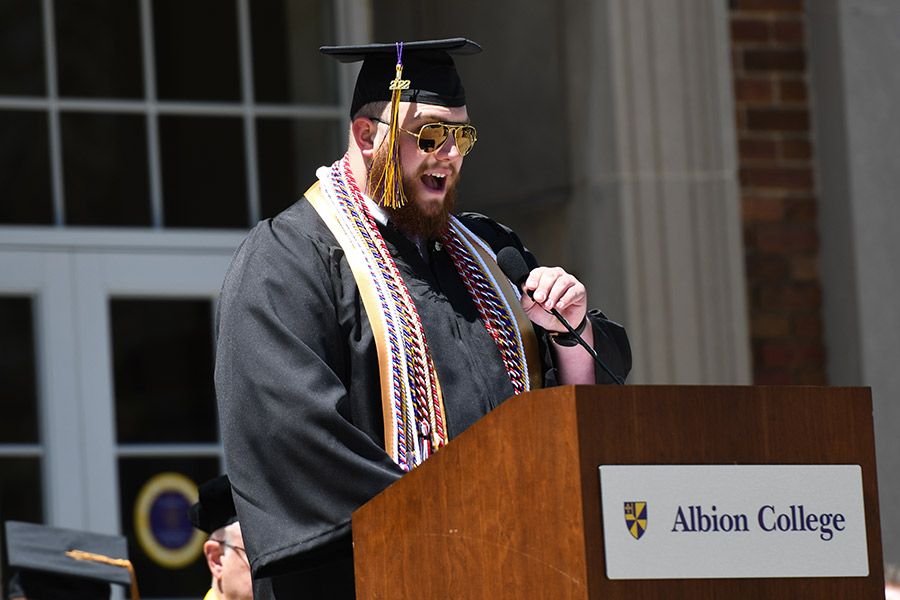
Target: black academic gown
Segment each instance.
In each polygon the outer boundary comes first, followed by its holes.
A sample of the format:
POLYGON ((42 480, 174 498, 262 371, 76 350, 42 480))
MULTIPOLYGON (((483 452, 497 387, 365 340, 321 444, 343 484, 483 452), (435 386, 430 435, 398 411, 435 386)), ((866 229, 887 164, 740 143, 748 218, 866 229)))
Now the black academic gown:
MULTIPOLYGON (((237 251, 222 287, 217 326, 216 386, 227 467, 254 577, 255 599, 296 597, 303 592, 330 598, 354 597, 350 529, 352 512, 404 474, 385 452, 378 362, 372 332, 352 273, 336 239, 304 198, 276 217, 258 224, 237 251)), ((514 393, 496 344, 481 323, 475 307, 446 251, 433 243, 427 245, 427 261, 417 247, 390 225, 380 228, 418 310, 443 393, 449 436, 455 436, 514 393)), ((624 329, 592 310, 595 346, 601 358, 624 379, 631 367, 630 349, 624 329)), ((511 231, 480 215, 461 215, 462 223, 496 249, 512 245, 524 253, 530 268, 537 264, 511 231)), ((543 331, 538 330, 546 386, 557 382, 543 331)), ((610 378, 598 368, 597 383, 609 383, 610 378)))

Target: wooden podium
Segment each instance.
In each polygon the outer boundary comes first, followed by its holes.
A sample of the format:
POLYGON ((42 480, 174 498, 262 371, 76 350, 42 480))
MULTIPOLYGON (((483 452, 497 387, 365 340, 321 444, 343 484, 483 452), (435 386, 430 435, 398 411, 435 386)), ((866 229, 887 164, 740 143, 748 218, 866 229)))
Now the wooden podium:
POLYGON ((884 588, 871 397, 869 388, 666 386, 570 386, 531 392, 510 399, 357 511, 352 518, 357 595, 362 600, 387 598, 646 599, 884 599, 884 588), (606 577, 598 469, 600 464, 859 464, 862 470, 869 566, 869 577, 721 579, 611 580, 606 577))

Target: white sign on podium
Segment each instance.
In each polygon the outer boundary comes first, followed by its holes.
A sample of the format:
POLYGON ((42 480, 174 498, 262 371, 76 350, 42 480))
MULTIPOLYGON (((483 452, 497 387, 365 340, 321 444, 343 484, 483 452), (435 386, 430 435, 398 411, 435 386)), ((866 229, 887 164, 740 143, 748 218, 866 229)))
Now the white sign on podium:
POLYGON ((607 574, 608 579, 831 577, 868 576, 869 571, 861 468, 857 465, 604 465, 600 467, 602 513, 607 574))

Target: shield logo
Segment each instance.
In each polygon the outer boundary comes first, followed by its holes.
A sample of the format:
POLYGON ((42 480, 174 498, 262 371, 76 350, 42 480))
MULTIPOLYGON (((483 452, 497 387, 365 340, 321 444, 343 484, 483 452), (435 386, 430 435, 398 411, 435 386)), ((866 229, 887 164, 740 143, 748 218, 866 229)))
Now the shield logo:
POLYGON ((625 522, 627 527, 632 536, 636 539, 640 539, 647 527, 647 502, 624 502, 625 522))

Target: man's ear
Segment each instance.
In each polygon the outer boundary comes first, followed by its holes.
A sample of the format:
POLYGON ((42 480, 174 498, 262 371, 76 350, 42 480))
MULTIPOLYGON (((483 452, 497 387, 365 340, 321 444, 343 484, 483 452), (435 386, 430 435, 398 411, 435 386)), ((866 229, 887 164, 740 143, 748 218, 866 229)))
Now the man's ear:
POLYGON ((376 151, 375 142, 377 137, 379 122, 368 118, 361 117, 354 120, 351 126, 351 130, 354 141, 364 156, 371 156, 376 151))
POLYGON ((222 574, 224 568, 222 562, 224 554, 224 548, 222 544, 211 540, 209 540, 204 543, 203 550, 210 571, 214 577, 218 579, 222 574))

